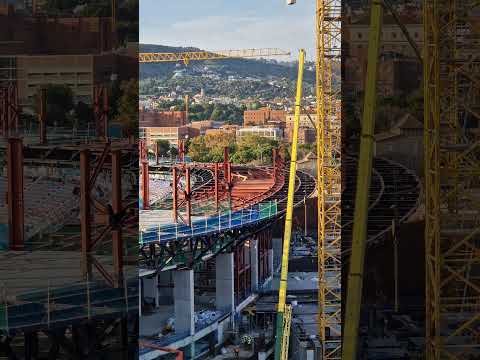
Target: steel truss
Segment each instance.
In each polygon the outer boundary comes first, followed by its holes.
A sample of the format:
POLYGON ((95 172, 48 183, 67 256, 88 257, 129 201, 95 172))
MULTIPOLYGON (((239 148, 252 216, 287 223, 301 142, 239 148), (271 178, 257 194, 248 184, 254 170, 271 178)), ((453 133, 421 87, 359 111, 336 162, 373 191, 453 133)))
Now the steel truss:
POLYGON ((341 2, 337 0, 317 0, 317 122, 317 167, 318 189, 318 260, 319 282, 319 332, 323 347, 323 359, 341 359, 341 328, 341 186, 341 131, 340 80, 335 78, 340 71, 341 51, 341 2))
POLYGON ((474 28, 473 11, 479 11, 479 1, 424 0, 424 92, 426 211, 425 237, 426 257, 426 359, 466 359, 479 352, 480 300, 480 203, 478 199, 479 190, 480 143, 478 134, 471 128, 478 127, 480 103, 479 83, 480 79, 480 34, 478 28, 474 28))
POLYGON ((140 247, 140 261, 139 266, 157 271, 161 271, 165 269, 182 268, 193 268, 195 265, 226 251, 231 252, 238 245, 255 236, 259 237, 261 233, 267 231, 271 225, 271 222, 267 220, 260 224, 249 225, 238 229, 233 229, 219 233, 207 236, 201 236, 193 238, 187 238, 165 243, 160 242, 147 244, 140 247))

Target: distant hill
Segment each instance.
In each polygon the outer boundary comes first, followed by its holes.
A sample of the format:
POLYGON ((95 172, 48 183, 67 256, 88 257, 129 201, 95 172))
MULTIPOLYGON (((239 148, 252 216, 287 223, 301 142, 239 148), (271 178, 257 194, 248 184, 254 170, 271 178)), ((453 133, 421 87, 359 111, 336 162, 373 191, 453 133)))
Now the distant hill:
MULTIPOLYGON (((245 77, 249 76, 265 78, 272 77, 287 77, 292 79, 296 79, 297 73, 297 65, 293 62, 276 62, 271 60, 261 59, 225 59, 227 60, 204 61, 198 61, 192 62, 187 66, 192 69, 203 67, 207 65, 211 68, 222 74, 233 74, 245 77)), ((163 63, 159 64, 140 64, 140 79, 155 77, 161 78, 166 77, 170 78, 173 74, 174 70, 185 66, 181 63, 163 63)), ((144 44, 140 44, 139 47, 140 52, 174 52, 201 51, 201 49, 190 47, 173 47, 160 45, 144 44)), ((307 70, 304 75, 304 80, 308 82, 315 82, 315 72, 307 70)))

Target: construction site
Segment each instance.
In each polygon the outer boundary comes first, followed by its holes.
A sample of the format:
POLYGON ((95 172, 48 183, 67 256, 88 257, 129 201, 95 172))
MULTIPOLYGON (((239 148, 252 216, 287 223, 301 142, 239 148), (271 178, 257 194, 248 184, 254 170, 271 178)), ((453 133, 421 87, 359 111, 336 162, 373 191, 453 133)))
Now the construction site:
MULTIPOLYGON (((334 1, 316 1, 316 108, 316 156, 297 160, 298 124, 302 107, 303 50, 299 55, 293 135, 288 160, 275 151, 270 166, 244 166, 231 163, 227 148, 221 163, 192 163, 185 156, 183 140, 178 136, 178 159, 159 159, 159 150, 146 139, 141 151, 140 278, 141 287, 140 356, 144 360, 170 357, 193 359, 476 359, 479 355, 478 333, 478 207, 475 201, 477 191, 478 67, 478 3, 425 1, 400 7, 388 1, 364 3, 361 12, 334 1), (381 99, 415 91, 420 92, 422 118, 415 119, 408 107, 401 109, 399 121, 379 130, 374 129, 381 99), (346 129, 342 109, 360 99, 359 133, 346 129), (423 89, 411 81, 423 78, 423 89), (357 22, 352 14, 363 18, 357 22)), ((276 55, 277 49, 175 53, 140 53, 140 63, 184 62, 276 55)))
POLYGON ((137 76, 122 69, 125 64, 137 63, 137 58, 116 35, 115 24, 117 5, 113 0, 109 17, 73 17, 71 13, 53 17, 45 12, 43 3, 33 1, 30 7, 20 7, 11 2, 1 2, 0 7, 0 158, 2 173, 0 180, 0 287, 0 358, 5 359, 71 359, 92 358, 131 359, 137 357, 138 319, 137 241, 138 231, 138 146, 133 138, 121 134, 110 117, 114 110, 109 101, 112 89, 116 86, 110 79, 120 82, 137 76), (76 116, 79 103, 93 110, 83 125, 65 125, 65 113, 55 112, 55 95, 61 91, 70 96, 75 106, 69 116, 76 116), (79 40, 75 43, 70 40, 74 37, 79 40))

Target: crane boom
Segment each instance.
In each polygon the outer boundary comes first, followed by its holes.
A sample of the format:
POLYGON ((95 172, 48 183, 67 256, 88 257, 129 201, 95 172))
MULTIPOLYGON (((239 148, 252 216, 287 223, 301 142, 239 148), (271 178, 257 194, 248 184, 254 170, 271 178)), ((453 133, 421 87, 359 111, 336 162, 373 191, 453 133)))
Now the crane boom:
POLYGON ((275 352, 275 360, 287 360, 286 358, 282 359, 282 356, 288 355, 288 350, 283 348, 284 344, 288 343, 285 338, 290 335, 286 331, 284 317, 285 319, 288 272, 288 268, 290 244, 292 229, 295 188, 297 161, 297 154, 298 136, 300 120, 301 105, 303 85, 303 79, 305 51, 300 49, 298 72, 296 97, 295 106, 294 125, 292 141, 287 202, 287 208, 286 212, 283 242, 283 247, 281 265, 281 273, 279 287, 279 293, 276 323, 275 352))
POLYGON ((211 51, 194 51, 188 52, 166 53, 160 53, 156 52, 148 53, 139 53, 139 63, 145 63, 173 62, 182 61, 186 63, 191 61, 212 60, 231 58, 250 58, 261 57, 284 56, 289 56, 291 52, 275 48, 264 48, 260 49, 225 50, 211 51))

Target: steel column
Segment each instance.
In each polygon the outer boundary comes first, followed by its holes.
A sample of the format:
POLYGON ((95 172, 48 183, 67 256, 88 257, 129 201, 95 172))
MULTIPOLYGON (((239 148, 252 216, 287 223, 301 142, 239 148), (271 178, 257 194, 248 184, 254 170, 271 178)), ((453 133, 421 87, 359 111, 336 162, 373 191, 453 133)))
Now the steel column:
MULTIPOLYGON (((114 273, 113 275, 115 288, 123 287, 123 249, 122 228, 117 224, 113 224, 112 231, 112 243, 113 269, 114 273)), ((112 170, 112 208, 114 216, 118 216, 122 211, 122 190, 121 177, 122 173, 121 168, 121 151, 117 150, 111 152, 112 170)))
POLYGON ((214 168, 214 174, 215 180, 214 178, 215 183, 214 187, 215 197, 215 202, 216 210, 218 213, 219 207, 219 164, 217 163, 215 163, 214 168))
POLYGON ((143 198, 143 209, 148 211, 149 207, 149 165, 147 161, 142 161, 142 179, 141 186, 142 186, 141 190, 143 198))
POLYGON ((8 201, 9 247, 12 250, 22 250, 24 246, 24 207, 23 178, 23 143, 21 139, 15 138, 8 139, 7 160, 8 201))
POLYGON ((178 195, 177 172, 177 168, 174 166, 172 169, 172 187, 173 207, 173 217, 174 223, 178 223, 178 195))
POLYGON ((108 90, 105 85, 94 86, 94 106, 96 125, 96 134, 99 138, 108 139, 108 117, 109 109, 108 90))
POLYGON ((84 279, 88 279, 91 278, 92 269, 92 265, 89 257, 91 249, 91 219, 90 196, 91 189, 90 188, 90 152, 87 148, 80 152, 80 213, 81 235, 81 269, 84 279))
POLYGON ((188 166, 185 170, 185 174, 186 188, 184 196, 185 197, 186 205, 186 209, 187 225, 191 227, 191 182, 190 169, 188 166))
POLYGON ((47 126, 47 89, 43 87, 40 91, 40 95, 39 112, 38 116, 39 120, 39 138, 40 144, 46 144, 47 142, 47 136, 46 132, 47 126))

